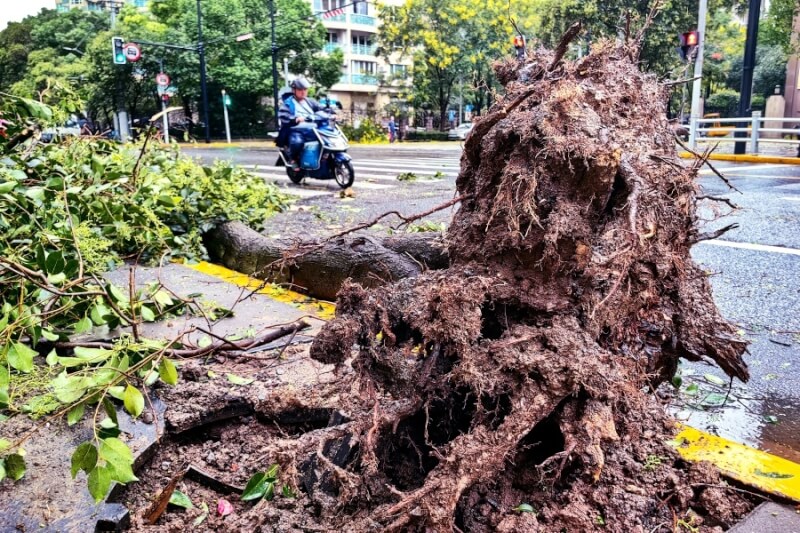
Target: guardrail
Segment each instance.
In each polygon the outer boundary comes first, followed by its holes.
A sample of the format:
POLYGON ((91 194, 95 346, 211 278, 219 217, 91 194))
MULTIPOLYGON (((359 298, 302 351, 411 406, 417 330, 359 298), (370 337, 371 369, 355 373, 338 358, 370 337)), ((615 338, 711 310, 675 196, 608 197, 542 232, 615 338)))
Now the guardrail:
POLYGON ((742 118, 714 118, 694 119, 690 120, 690 145, 694 150, 698 143, 715 142, 746 142, 749 146, 749 154, 759 154, 759 142, 791 144, 798 144, 800 140, 800 118, 788 118, 762 117, 760 112, 753 112, 752 117, 742 118), (764 127, 766 122, 795 126, 782 128, 764 127), (766 133, 778 133, 778 138, 763 135, 766 133), (793 138, 787 139, 783 137, 787 135, 793 138))

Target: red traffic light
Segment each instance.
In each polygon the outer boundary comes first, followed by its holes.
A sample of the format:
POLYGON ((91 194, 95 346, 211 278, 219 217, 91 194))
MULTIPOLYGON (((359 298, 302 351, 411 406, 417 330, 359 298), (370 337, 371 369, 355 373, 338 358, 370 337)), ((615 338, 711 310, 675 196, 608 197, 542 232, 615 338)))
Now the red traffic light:
POLYGON ((684 34, 685 38, 685 42, 687 46, 697 46, 699 41, 698 31, 691 31, 693 32, 688 32, 684 34))
POLYGON ((513 38, 513 46, 516 48, 522 48, 525 46, 524 37, 523 37, 519 35, 513 38))

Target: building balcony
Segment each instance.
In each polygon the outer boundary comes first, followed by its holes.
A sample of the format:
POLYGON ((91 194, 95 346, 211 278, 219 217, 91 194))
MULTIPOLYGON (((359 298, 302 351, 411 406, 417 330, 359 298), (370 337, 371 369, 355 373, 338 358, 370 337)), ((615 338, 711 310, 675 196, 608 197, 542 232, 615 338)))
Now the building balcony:
POLYGON ((340 84, 349 85, 378 85, 378 80, 377 76, 373 75, 365 74, 343 74, 339 81, 340 84))
POLYGON ((349 14, 349 19, 352 24, 356 24, 368 26, 376 26, 376 18, 371 16, 359 14, 349 14))
POLYGON ((375 45, 369 45, 353 44, 350 49, 350 53, 359 55, 376 56, 377 46, 375 45))
POLYGON ((336 50, 341 49, 343 49, 341 45, 337 43, 329 43, 324 45, 323 50, 327 53, 331 53, 336 50))

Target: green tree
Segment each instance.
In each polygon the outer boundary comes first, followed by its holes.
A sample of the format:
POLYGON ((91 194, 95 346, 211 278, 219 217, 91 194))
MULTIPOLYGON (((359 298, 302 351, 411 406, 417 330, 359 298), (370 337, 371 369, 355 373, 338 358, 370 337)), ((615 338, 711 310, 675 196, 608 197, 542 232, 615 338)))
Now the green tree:
MULTIPOLYGON (((416 107, 431 108, 438 112, 441 129, 446 129, 448 108, 454 95, 455 84, 460 79, 472 86, 471 94, 478 108, 482 108, 488 100, 487 94, 493 84, 489 67, 492 60, 509 53, 514 29, 509 20, 509 4, 498 0, 409 0, 401 6, 381 6, 379 15, 382 21, 382 29, 379 41, 379 53, 388 58, 398 53, 414 58, 413 75, 415 89, 411 100, 416 107)), ((512 12, 523 28, 531 28, 530 17, 524 12, 512 12)), ((519 9, 529 10, 528 3, 519 9)))
POLYGON ((793 19, 800 14, 800 3, 796 0, 771 0, 766 17, 761 22, 759 32, 759 43, 761 44, 781 47, 786 54, 796 52, 797 50, 792 50, 791 41, 793 19))

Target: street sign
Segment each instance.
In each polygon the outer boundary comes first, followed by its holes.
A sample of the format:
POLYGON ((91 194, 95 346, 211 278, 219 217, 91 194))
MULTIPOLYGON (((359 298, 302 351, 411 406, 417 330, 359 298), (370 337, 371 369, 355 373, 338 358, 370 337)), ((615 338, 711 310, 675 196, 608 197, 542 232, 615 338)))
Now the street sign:
POLYGON ((142 58, 141 50, 138 44, 134 43, 126 43, 123 47, 123 51, 126 59, 130 62, 135 62, 142 58))
POLYGON ((165 73, 159 73, 156 77, 156 83, 161 87, 165 87, 169 86, 170 82, 170 80, 169 76, 165 73))

